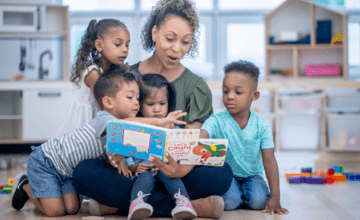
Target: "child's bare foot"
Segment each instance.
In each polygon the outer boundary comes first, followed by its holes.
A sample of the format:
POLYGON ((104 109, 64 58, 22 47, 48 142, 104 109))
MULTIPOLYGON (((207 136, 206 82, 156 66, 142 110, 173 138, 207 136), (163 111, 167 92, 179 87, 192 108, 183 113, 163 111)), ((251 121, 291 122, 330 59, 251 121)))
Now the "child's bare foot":
POLYGON ((95 200, 91 198, 89 198, 89 214, 93 216, 100 216, 109 214, 113 214, 117 212, 118 210, 118 208, 110 207, 99 203, 95 200))
POLYGON ((209 197, 203 198, 195 200, 192 200, 191 202, 195 211, 196 211, 198 217, 201 218, 219 218, 222 216, 224 209, 224 201, 222 197, 220 196, 211 196, 209 197))

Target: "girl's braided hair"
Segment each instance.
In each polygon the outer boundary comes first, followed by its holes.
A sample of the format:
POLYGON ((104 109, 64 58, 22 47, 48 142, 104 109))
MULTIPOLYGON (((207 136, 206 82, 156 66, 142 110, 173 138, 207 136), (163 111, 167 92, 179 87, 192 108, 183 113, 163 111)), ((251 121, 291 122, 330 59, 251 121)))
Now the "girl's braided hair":
POLYGON ((194 3, 190 0, 160 0, 152 10, 142 31, 141 36, 143 47, 148 52, 153 50, 155 46, 152 38, 152 29, 154 25, 159 29, 161 26, 168 18, 176 16, 186 19, 189 22, 193 32, 193 35, 189 51, 186 53, 192 57, 193 57, 197 54, 198 50, 197 45, 197 41, 199 33, 199 18, 195 10, 194 3))
POLYGON ((84 69, 90 64, 96 64, 97 66, 101 66, 100 54, 97 50, 95 46, 95 41, 99 38, 103 39, 108 32, 112 28, 116 28, 121 26, 126 28, 126 26, 120 21, 116 19, 103 19, 97 22, 96 20, 91 20, 81 40, 80 46, 77 52, 76 57, 76 61, 73 66, 71 70, 71 75, 70 80, 78 85, 78 83, 81 79, 84 69))

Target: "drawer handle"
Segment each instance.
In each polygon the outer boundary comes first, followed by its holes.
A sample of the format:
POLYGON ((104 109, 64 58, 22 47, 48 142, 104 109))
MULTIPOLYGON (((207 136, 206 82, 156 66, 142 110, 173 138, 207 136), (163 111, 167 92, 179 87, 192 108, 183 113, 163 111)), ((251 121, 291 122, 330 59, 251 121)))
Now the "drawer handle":
POLYGON ((38 95, 40 97, 59 97, 61 96, 61 92, 39 92, 38 95))

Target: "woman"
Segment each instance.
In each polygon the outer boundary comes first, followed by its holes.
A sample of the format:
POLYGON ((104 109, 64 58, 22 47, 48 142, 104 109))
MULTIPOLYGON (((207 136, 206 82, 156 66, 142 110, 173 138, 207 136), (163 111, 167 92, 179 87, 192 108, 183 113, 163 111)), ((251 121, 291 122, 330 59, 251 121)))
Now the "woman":
MULTIPOLYGON (((144 28, 143 33, 144 48, 149 49, 155 48, 153 55, 148 59, 132 66, 139 73, 155 72, 162 75, 175 85, 177 92, 177 97, 176 109, 181 109, 189 114, 183 119, 188 123, 187 128, 200 128, 204 120, 212 113, 211 98, 211 93, 205 82, 200 78, 193 74, 179 62, 187 53, 192 54, 196 51, 196 42, 195 35, 198 29, 198 17, 191 2, 187 0, 160 0, 152 11, 144 28)), ((96 208, 91 208, 93 214, 115 213, 127 215, 133 181, 119 174, 114 167, 119 167, 119 155, 109 155, 110 165, 100 160, 85 160, 74 169, 73 180, 75 185, 80 193, 93 199, 89 206, 96 206, 96 208), (96 205, 95 200, 102 204, 100 207, 96 205)), ((179 165, 170 156, 168 165, 156 159, 152 162, 167 176, 182 179, 188 191, 193 206, 199 217, 208 217, 219 218, 223 211, 223 201, 221 197, 212 195, 222 195, 229 189, 232 178, 232 171, 228 163, 221 167, 179 165)), ((153 206, 154 210, 153 216, 162 216, 169 217, 172 209, 175 205, 171 197, 163 185, 157 184, 147 202, 153 206)))

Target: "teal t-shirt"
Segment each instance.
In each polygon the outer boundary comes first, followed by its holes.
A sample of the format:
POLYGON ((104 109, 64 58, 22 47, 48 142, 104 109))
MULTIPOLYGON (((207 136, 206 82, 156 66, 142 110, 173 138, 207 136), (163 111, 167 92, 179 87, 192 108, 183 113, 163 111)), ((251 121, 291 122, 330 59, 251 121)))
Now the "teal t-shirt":
POLYGON ((273 138, 270 125, 267 119, 261 116, 254 111, 250 109, 250 116, 247 124, 245 128, 241 130, 235 119, 231 116, 227 109, 226 109, 218 113, 211 115, 204 123, 201 128, 207 131, 209 135, 209 138, 224 138, 228 139, 229 145, 225 161, 230 165, 233 170, 234 175, 241 177, 246 177, 254 175, 262 175, 264 170, 262 158, 261 149, 274 148, 273 138))

